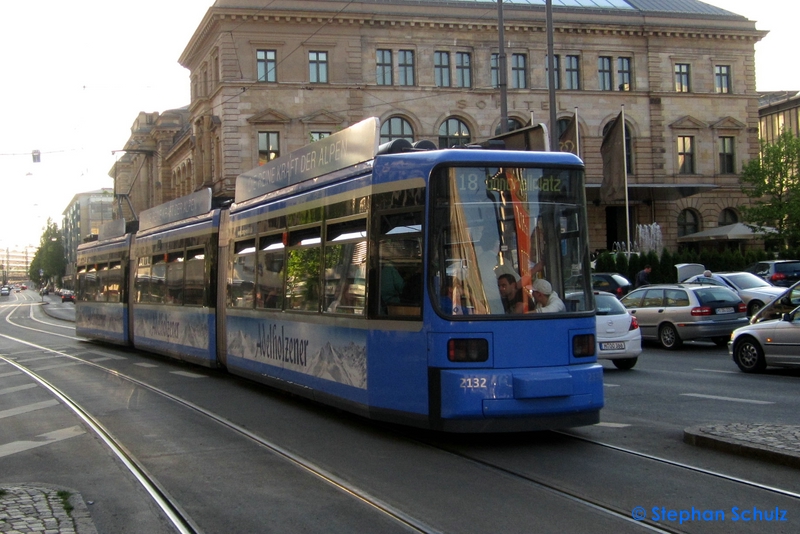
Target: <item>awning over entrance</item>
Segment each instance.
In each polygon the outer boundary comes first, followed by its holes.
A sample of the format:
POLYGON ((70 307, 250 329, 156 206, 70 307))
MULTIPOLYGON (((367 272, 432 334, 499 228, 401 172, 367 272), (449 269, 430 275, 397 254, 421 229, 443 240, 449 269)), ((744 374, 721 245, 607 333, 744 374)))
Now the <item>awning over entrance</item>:
MULTIPOLYGON (((718 187, 718 186, 710 184, 628 184, 628 191, 629 202, 664 201, 675 201, 687 197, 710 191, 718 187)), ((600 202, 600 190, 601 184, 586 184, 587 202, 600 202)))
POLYGON ((766 234, 775 233, 774 229, 767 228, 763 231, 755 231, 743 223, 736 223, 729 225, 713 228, 678 238, 678 242, 682 243, 691 242, 726 241, 737 241, 759 239, 763 239, 766 234))

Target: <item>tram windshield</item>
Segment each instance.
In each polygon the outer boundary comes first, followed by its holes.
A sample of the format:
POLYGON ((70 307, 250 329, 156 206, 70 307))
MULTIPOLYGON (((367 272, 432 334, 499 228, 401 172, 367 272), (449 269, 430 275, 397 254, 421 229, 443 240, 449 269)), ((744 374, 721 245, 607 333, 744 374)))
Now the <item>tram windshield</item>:
POLYGON ((431 179, 431 204, 429 288, 436 309, 445 316, 562 313, 592 309, 593 302, 589 280, 588 245, 583 171, 579 169, 460 167, 440 168, 431 179))

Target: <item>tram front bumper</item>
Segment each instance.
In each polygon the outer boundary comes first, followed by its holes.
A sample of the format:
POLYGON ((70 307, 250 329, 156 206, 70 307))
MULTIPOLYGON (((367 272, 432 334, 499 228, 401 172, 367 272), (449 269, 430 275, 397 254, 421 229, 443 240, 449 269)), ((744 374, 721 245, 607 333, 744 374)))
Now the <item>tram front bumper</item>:
POLYGON ((477 369, 473 370, 441 370, 441 415, 442 419, 538 415, 565 413, 589 410, 599 410, 603 405, 603 367, 596 363, 568 367, 535 368, 508 370, 477 369))

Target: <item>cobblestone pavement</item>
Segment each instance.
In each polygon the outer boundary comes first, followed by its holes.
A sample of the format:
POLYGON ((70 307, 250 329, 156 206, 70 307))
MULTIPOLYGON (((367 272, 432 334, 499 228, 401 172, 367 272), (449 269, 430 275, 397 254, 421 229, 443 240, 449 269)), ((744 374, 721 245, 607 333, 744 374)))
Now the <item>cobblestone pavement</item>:
POLYGON ((800 426, 742 423, 730 423, 699 426, 684 429, 684 441, 694 445, 705 446, 734 453, 746 455, 795 467, 800 467, 800 426))
POLYGON ((17 485, 0 485, 0 533, 9 534, 37 533, 46 534, 93 534, 97 533, 82 497, 73 491, 50 486, 19 484, 17 485), (67 510, 62 494, 71 510, 67 510))

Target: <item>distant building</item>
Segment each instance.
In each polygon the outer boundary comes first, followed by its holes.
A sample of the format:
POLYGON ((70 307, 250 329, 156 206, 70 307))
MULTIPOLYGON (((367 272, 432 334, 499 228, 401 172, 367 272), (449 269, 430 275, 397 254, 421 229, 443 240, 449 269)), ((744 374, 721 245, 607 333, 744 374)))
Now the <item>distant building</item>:
POLYGON ((800 91, 782 91, 762 93, 759 99, 759 137, 769 143, 773 143, 780 134, 785 131, 791 132, 796 136, 800 136, 800 91))
POLYGON ((0 250, 0 270, 3 283, 21 283, 31 279, 28 275, 30 264, 39 247, 31 246, 14 246, 0 250))
POLYGON ((659 223, 666 248, 677 249, 681 237, 740 220, 738 206, 749 201, 740 191, 739 176, 743 162, 758 154, 758 95, 755 89, 755 44, 767 34, 743 16, 694 0, 580 0, 553 6, 557 124, 549 124, 547 41, 544 1, 504 0, 504 44, 499 48, 497 2, 474 0, 375 0, 298 2, 294 0, 217 0, 209 9, 178 60, 190 71, 191 100, 187 108, 158 115, 140 114, 126 148, 133 149, 113 168, 117 193, 129 194, 135 210, 209 186, 216 196, 232 196, 238 174, 373 115, 381 118, 381 142, 401 138, 432 141, 440 146, 480 142, 500 132, 500 84, 506 82, 509 121, 513 129, 533 121, 560 131, 578 108, 581 155, 587 167, 591 249, 606 249, 626 240, 624 200, 602 203, 599 193, 603 172, 600 148, 604 132, 625 105, 630 225, 659 223), (505 81, 501 75, 502 56, 507 57, 505 81))
POLYGON ((113 220, 115 201, 113 188, 103 188, 98 190, 76 194, 63 212, 62 234, 63 244, 67 262, 67 266, 63 286, 71 288, 75 273, 74 271, 77 258, 77 248, 79 244, 85 241, 97 238, 101 226, 105 223, 113 220))

